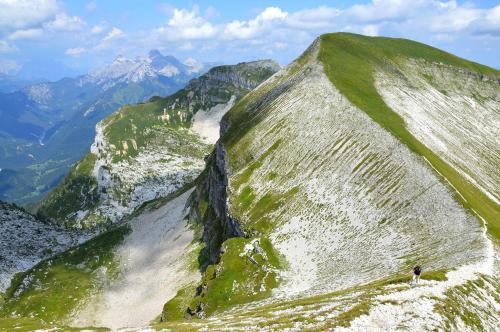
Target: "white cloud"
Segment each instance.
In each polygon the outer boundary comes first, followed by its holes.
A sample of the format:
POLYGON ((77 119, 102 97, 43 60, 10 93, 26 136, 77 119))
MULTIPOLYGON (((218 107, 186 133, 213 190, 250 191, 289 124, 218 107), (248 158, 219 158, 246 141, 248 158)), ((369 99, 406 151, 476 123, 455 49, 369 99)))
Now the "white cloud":
POLYGON ((282 23, 289 13, 283 11, 277 7, 268 7, 255 18, 255 19, 247 21, 233 21, 227 24, 224 30, 224 37, 228 39, 247 39, 254 38, 274 28, 278 24, 282 23))
MULTIPOLYGON (((191 10, 173 8, 171 17, 166 24, 154 30, 154 34, 159 40, 178 41, 201 40, 217 39, 226 40, 234 40, 254 38, 264 33, 268 30, 273 28, 273 25, 279 22, 283 22, 288 14, 277 7, 268 7, 253 19, 246 21, 233 21, 225 24, 215 25, 199 15, 199 9, 195 7, 191 10)), ((205 15, 209 17, 215 15, 212 9, 205 15)))
POLYGON ((102 41, 105 42, 125 36, 125 33, 121 30, 119 28, 113 27, 111 31, 104 37, 102 41))
POLYGON ((0 0, 0 38, 6 38, 10 40, 34 40, 39 39, 45 36, 50 37, 55 33, 80 31, 85 27, 86 23, 79 16, 70 16, 64 12, 58 0, 0 0))
POLYGON ((421 0, 372 0, 372 2, 368 4, 356 4, 349 8, 344 13, 347 15, 360 22, 376 22, 386 20, 402 20, 418 14, 420 8, 427 6, 431 3, 435 3, 437 1, 421 0))
POLYGON ((113 27, 107 34, 94 48, 96 50, 103 50, 107 49, 112 45, 116 45, 115 40, 120 39, 126 36, 126 34, 120 29, 116 27, 113 27))
POLYGON ((500 37, 500 5, 496 5, 498 6, 492 8, 488 10, 484 13, 484 19, 476 21, 472 23, 472 30, 477 34, 500 37))
POLYGON ((429 27, 431 31, 444 32, 450 32, 459 31, 463 30, 471 25, 475 21, 481 17, 482 11, 478 9, 465 7, 458 7, 455 2, 451 5, 446 7, 439 16, 435 15, 430 18, 429 23, 430 23, 429 27))
POLYGON ((99 34, 104 31, 104 26, 100 25, 96 25, 92 27, 90 31, 92 35, 93 34, 99 34))
MULTIPOLYGON (((373 36, 381 34, 402 35, 411 38, 415 38, 419 36, 441 36, 441 40, 445 40, 444 36, 464 37, 469 36, 487 34, 500 37, 500 5, 490 8, 480 8, 469 2, 460 4, 453 0, 442 2, 438 0, 373 0, 367 4, 357 4, 345 9, 340 9, 324 6, 297 11, 286 15, 278 16, 281 20, 272 21, 260 31, 268 32, 264 38, 275 38, 274 42, 279 41, 284 42, 300 33, 305 33, 312 36, 327 32, 343 31, 347 25, 351 31, 373 36)), ((262 12, 254 19, 244 24, 238 21, 226 24, 226 37, 255 38, 259 36, 259 17, 265 17, 262 12)), ((275 12, 282 12, 278 7, 275 12)))
POLYGON ((64 13, 59 13, 61 14, 57 14, 55 19, 45 24, 46 28, 53 31, 80 31, 86 26, 86 22, 83 21, 80 17, 76 16, 71 17, 64 13))
POLYGON ((5 41, 1 40, 0 41, 0 53, 7 53, 17 51, 17 47, 16 47, 13 45, 11 45, 5 41))
POLYGON ((11 30, 26 29, 45 22, 54 17, 60 10, 59 6, 56 0, 0 0, 0 30, 11 30))
POLYGON ((169 40, 199 40, 212 38, 216 35, 217 29, 209 22, 198 15, 197 10, 190 11, 182 9, 174 9, 173 14, 166 25, 160 27, 155 30, 155 34, 161 38, 169 40))
POLYGON ((86 52, 86 49, 83 47, 77 47, 75 48, 70 48, 65 51, 65 54, 69 56, 78 56, 86 52))
POLYGON ((500 27, 500 5, 497 5, 497 6, 487 11, 487 12, 485 16, 485 24, 488 25, 493 25, 497 27, 500 27))
POLYGON ((262 21, 262 22, 275 20, 276 19, 281 19, 285 18, 288 14, 287 12, 283 12, 280 8, 276 7, 268 7, 253 20, 254 21, 262 21))
POLYGON ((339 9, 332 8, 323 6, 316 8, 303 10, 290 14, 287 19, 287 24, 289 27, 301 29, 318 29, 328 27, 334 25, 337 18, 341 12, 339 9))
POLYGON ((43 34, 43 30, 38 28, 33 28, 35 29, 16 30, 7 37, 11 40, 28 40, 39 39, 43 34))
POLYGON ((22 65, 17 62, 18 61, 12 60, 0 59, 0 73, 5 74, 14 74, 19 71, 22 67, 22 65))

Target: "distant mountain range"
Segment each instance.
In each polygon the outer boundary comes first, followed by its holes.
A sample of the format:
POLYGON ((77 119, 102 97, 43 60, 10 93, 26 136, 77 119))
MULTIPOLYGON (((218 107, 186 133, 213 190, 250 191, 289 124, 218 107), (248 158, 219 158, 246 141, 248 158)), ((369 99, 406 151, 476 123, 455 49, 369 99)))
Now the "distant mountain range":
MULTIPOLYGON (((75 78, 65 78, 55 82, 34 84, 25 86, 19 90, 12 92, 15 84, 4 84, 6 93, 0 93, 0 199, 24 204, 34 202, 59 182, 72 164, 83 156, 94 138, 96 123, 125 104, 143 102, 156 95, 167 95, 181 88, 191 79, 205 71, 207 66, 193 59, 182 62, 172 56, 163 56, 159 51, 151 51, 148 56, 129 59, 122 56, 117 57, 110 65, 75 78)), ((24 85, 18 81, 18 86, 24 85)))

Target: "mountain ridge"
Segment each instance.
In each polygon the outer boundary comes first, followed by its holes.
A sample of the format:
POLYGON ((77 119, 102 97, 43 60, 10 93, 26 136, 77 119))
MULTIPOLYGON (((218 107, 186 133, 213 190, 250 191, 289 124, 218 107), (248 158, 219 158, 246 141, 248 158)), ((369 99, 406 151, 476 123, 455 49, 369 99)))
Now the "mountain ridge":
MULTIPOLYGON (((203 75, 190 81, 186 87, 167 97, 152 97, 149 102, 133 106, 125 106, 105 119, 97 125, 95 140, 90 152, 74 169, 58 188, 42 200, 39 210, 40 215, 67 225, 91 218, 93 208, 100 209, 95 213, 115 222, 146 201, 164 196, 193 180, 204 167, 203 157, 209 153, 210 145, 196 132, 200 121, 209 121, 214 115, 218 118, 223 115, 216 108, 226 110, 250 90, 280 67, 270 60, 215 67, 203 75), (76 184, 84 185, 87 189, 82 192, 76 184), (205 118, 196 117, 197 113, 204 113, 205 118)), ((218 122, 215 118, 216 126, 211 129, 218 132, 218 122)), ((95 224, 105 222, 99 217, 95 224)))
MULTIPOLYGON (((288 311, 290 319, 305 320, 303 327, 318 329, 337 326, 346 318, 343 314, 323 316, 315 310, 301 310, 301 299, 327 292, 337 285, 339 293, 351 284, 353 294, 371 280, 385 280, 381 273, 399 277, 417 263, 426 267, 430 276, 444 270, 438 280, 455 280, 442 289, 438 281, 425 283, 427 292, 403 291, 407 286, 399 284, 391 297, 391 286, 372 286, 375 292, 382 291, 397 302, 390 305, 377 301, 377 295, 364 293, 346 313, 352 311, 353 329, 374 329, 384 310, 392 310, 394 315, 384 328, 403 325, 411 331, 413 326, 404 324, 404 319, 416 314, 406 302, 418 297, 433 304, 420 313, 418 327, 445 329, 454 326, 478 326, 462 313, 452 316, 440 313, 440 318, 432 321, 433 307, 451 306, 460 312, 459 306, 446 300, 431 300, 433 292, 445 297, 465 296, 459 304, 472 310, 469 295, 481 293, 481 287, 492 290, 499 282, 492 276, 499 265, 495 258, 495 231, 483 235, 486 222, 466 205, 459 204, 461 199, 450 182, 401 140, 350 101, 349 95, 342 94, 327 72, 334 54, 319 53, 329 46, 328 35, 320 38, 297 60, 251 92, 225 115, 221 127, 226 128, 208 166, 208 178, 199 190, 206 193, 198 198, 200 206, 208 205, 208 209, 194 208, 206 212, 199 219, 205 226, 204 240, 211 253, 209 264, 198 287, 205 289, 200 296, 190 297, 188 288, 165 305, 163 316, 168 320, 185 307, 197 317, 215 315, 213 328, 229 325, 236 329, 240 318, 246 327, 271 326, 278 329, 287 327, 290 320, 274 321, 260 312, 260 296, 270 297, 263 303, 278 306, 286 297, 299 298, 295 309, 288 311), (274 284, 268 279, 254 279, 258 270, 271 271, 276 269, 260 259, 258 253, 269 254, 274 250, 285 256, 288 267, 275 281, 273 295, 252 287, 253 283, 269 286, 274 284), (234 261, 238 256, 259 261, 254 271, 247 266, 243 271, 234 261), (269 236, 273 249, 261 250, 253 241, 262 242, 269 236), (460 291, 462 283, 474 289, 471 294, 460 291), (217 313, 226 309, 233 313, 232 319, 217 313), (230 275, 236 284, 228 285, 224 279, 230 275), (247 293, 239 287, 240 283, 251 288, 247 293), (309 315, 319 316, 317 320, 305 319, 309 315), (176 307, 174 303, 184 303, 184 307, 176 307), (248 245, 253 251, 244 251, 248 245)), ((481 310, 494 305, 495 299, 484 300, 471 314, 483 327, 494 328, 495 320, 481 310)), ((370 42, 377 39, 347 34, 337 34, 355 43, 364 38, 370 42)), ((497 84, 489 80, 478 74, 473 84, 497 84)), ((337 300, 325 300, 324 307, 340 305, 343 295, 337 300)), ((343 70, 350 68, 345 60, 336 67, 343 70)), ((482 137, 468 134, 468 143, 482 137)), ((413 71, 401 71, 406 75, 414 75, 413 71)), ((350 57, 355 48, 348 46, 350 57)), ((480 111, 492 112, 491 106, 480 111)))
MULTIPOLYGON (((115 164, 126 163, 139 174, 145 172, 129 163, 151 145, 163 124, 179 134, 201 114, 221 120, 219 137, 196 180, 167 197, 147 203, 130 217, 133 230, 121 240, 110 240, 95 246, 92 260, 112 264, 106 275, 110 286, 92 285, 92 274, 103 267, 82 254, 77 261, 66 257, 55 265, 82 274, 81 265, 92 273, 81 280, 98 289, 92 297, 84 297, 76 290, 54 282, 67 272, 52 273, 50 265, 28 273, 26 285, 17 287, 17 296, 8 297, 2 312, 3 316, 18 310, 46 321, 67 317, 59 324, 125 327, 139 329, 247 330, 251 329, 288 330, 382 331, 400 329, 411 331, 432 330, 494 331, 500 322, 497 314, 500 265, 498 251, 496 204, 484 191, 495 197, 500 179, 492 170, 500 156, 495 138, 500 90, 496 70, 477 65, 422 44, 406 40, 338 33, 320 36, 295 62, 267 77, 251 91, 213 89, 215 83, 206 76, 192 82, 192 86, 166 98, 152 98, 148 104, 124 107, 106 120, 112 125, 102 131, 108 143, 93 145, 104 162, 97 168, 106 171, 115 164), (168 243, 147 240, 151 235, 168 237, 169 232, 181 235, 183 250, 176 261, 177 274, 190 277, 164 286, 173 297, 166 298, 160 318, 144 327, 138 316, 134 323, 118 317, 147 311, 142 318, 153 317, 151 310, 133 291, 119 286, 129 285, 138 266, 142 272, 157 271, 153 265, 157 256, 140 256, 168 243), (42 311, 35 309, 43 305, 31 299, 32 294, 57 295, 63 290, 79 298, 91 299, 88 308, 104 306, 102 312, 78 322, 79 310, 68 312, 68 308, 42 311), (120 305, 121 312, 112 311, 113 304, 130 295, 137 299, 137 306, 120 305), (423 266, 422 279, 418 285, 409 284, 413 266, 423 266), (213 98, 202 98, 194 88, 213 92, 213 98), (171 207, 176 217, 156 218, 171 207)), ((156 283, 156 278, 141 279, 141 290, 147 282, 156 283)), ((183 135, 167 143, 167 152, 173 142, 182 142, 183 135)), ((232 76, 223 74, 215 86, 232 76)), ((113 180, 120 172, 104 176, 113 180)), ((243 86, 248 82, 239 79, 235 81, 243 86)), ((40 323, 48 328, 57 324, 40 323)))

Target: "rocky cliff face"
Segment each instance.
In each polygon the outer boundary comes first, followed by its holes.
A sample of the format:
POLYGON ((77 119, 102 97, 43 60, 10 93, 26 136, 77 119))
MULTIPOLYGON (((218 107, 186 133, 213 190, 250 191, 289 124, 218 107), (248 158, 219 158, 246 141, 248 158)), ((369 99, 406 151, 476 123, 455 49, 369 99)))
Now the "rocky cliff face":
POLYGON ((234 95, 237 101, 250 90, 254 88, 280 69, 280 67, 274 60, 262 60, 257 61, 232 65, 220 66, 212 68, 205 74, 198 78, 192 79, 185 88, 170 97, 167 109, 188 109, 192 114, 187 116, 189 117, 201 109, 207 111, 219 104, 227 103, 230 97, 234 95))
POLYGON ((268 77, 270 73, 275 73, 281 68, 274 60, 261 60, 247 63, 242 63, 235 66, 221 66, 213 68, 207 73, 206 78, 210 80, 218 81, 228 83, 240 88, 250 90, 254 88, 262 82, 262 77, 268 77))
POLYGON ((227 190, 228 190, 229 169, 228 168, 226 152, 221 142, 218 142, 207 163, 207 180, 201 185, 207 187, 208 197, 208 203, 210 211, 205 220, 200 220, 203 224, 204 228, 202 240, 207 244, 210 262, 214 263, 218 261, 220 257, 221 244, 226 240, 233 237, 242 237, 245 235, 241 229, 239 222, 230 215, 229 211, 227 190))

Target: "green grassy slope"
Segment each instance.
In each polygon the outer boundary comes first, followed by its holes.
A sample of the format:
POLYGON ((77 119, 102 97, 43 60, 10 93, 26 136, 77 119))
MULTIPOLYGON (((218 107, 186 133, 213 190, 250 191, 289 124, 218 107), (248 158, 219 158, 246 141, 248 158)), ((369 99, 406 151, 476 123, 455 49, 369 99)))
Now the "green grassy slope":
POLYGON ((78 164, 76 164, 71 170, 58 187, 57 187, 40 203, 40 207, 37 212, 37 216, 42 219, 51 219, 63 223, 64 219, 59 217, 72 214, 76 211, 94 208, 98 201, 97 182, 92 172, 97 157, 89 152, 78 164))
POLYGON ((378 93, 374 85, 374 75, 377 67, 396 67, 398 62, 404 59, 412 58, 423 59, 430 62, 436 62, 469 70, 486 76, 499 77, 500 71, 459 58, 453 55, 427 45, 408 40, 379 37, 369 37, 346 33, 325 34, 321 38, 321 48, 318 58, 323 64, 327 75, 334 85, 355 105, 364 111, 374 120, 405 144, 414 152, 426 158, 432 165, 459 193, 456 198, 466 208, 474 211, 487 221, 489 231, 496 239, 500 241, 500 207, 437 155, 420 142, 408 131, 402 118, 388 107, 378 93))
POLYGON ((110 280, 117 276, 117 264, 115 258, 114 248, 121 243, 130 229, 126 226, 122 226, 99 236, 77 247, 41 263, 27 272, 18 274, 14 279, 11 286, 6 292, 3 303, 0 303, 0 328, 3 320, 7 324, 9 318, 29 317, 50 324, 63 324, 70 316, 80 303, 110 280))
MULTIPOLYGON (((126 154, 122 154, 113 156, 113 162, 117 162, 128 158, 137 156, 141 148, 145 147, 152 143, 161 143, 156 141, 161 135, 163 131, 169 131, 170 133, 179 135, 179 129, 187 129, 190 125, 190 114, 188 120, 187 109, 170 109, 170 106, 171 100, 166 98, 156 98, 146 103, 135 105, 127 105, 104 120, 103 124, 106 126, 105 135, 109 143, 113 145, 119 149, 123 149, 124 142, 127 142, 128 149, 126 154), (169 110, 165 112, 169 117, 169 121, 166 123, 159 118, 168 106, 169 110), (135 140, 137 148, 131 143, 131 139, 135 140)), ((184 155, 191 155, 190 150, 184 149, 180 146, 172 152, 184 155)), ((199 151, 192 151, 195 156, 199 158, 199 151)), ((189 135, 186 133, 180 133, 180 135, 189 135)))

